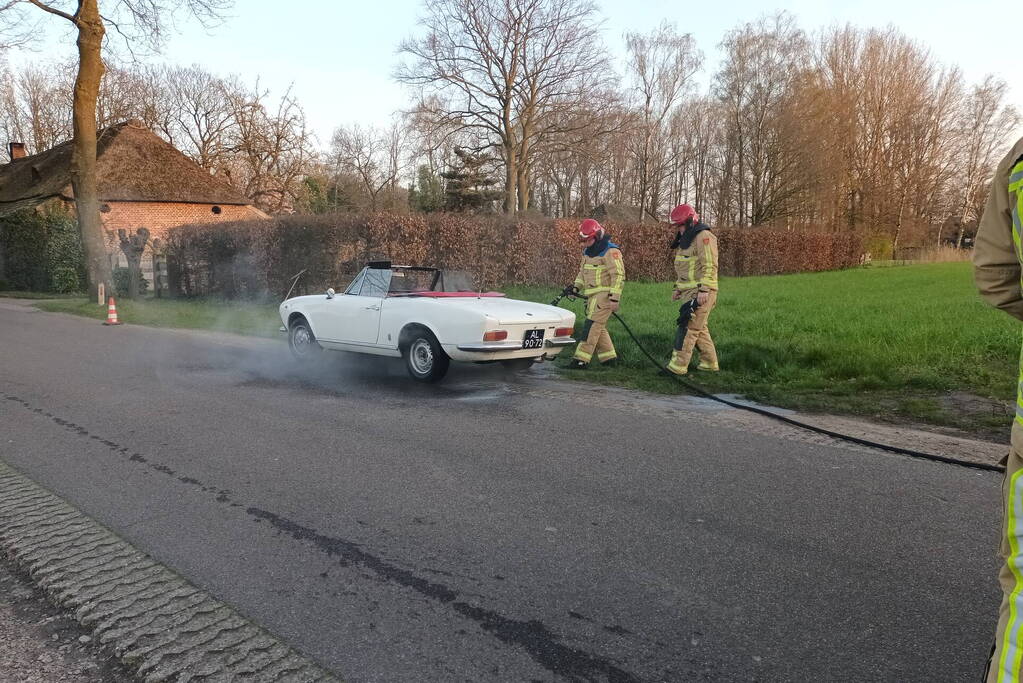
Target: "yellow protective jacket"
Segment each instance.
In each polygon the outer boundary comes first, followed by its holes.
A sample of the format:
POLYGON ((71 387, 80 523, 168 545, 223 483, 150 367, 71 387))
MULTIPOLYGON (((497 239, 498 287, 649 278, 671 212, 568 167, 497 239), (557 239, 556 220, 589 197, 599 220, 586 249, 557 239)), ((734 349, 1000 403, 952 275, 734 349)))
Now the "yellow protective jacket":
POLYGON ((674 290, 684 293, 694 290, 709 291, 718 291, 718 242, 716 236, 708 229, 697 233, 687 248, 677 247, 674 261, 677 278, 674 290))
POLYGON ((625 268, 621 251, 616 244, 609 241, 606 246, 596 256, 589 256, 584 252, 579 272, 574 284, 583 296, 589 297, 606 292, 610 301, 620 301, 625 280, 625 268))
MULTIPOLYGON (((1019 320, 1023 320, 1023 248, 1021 244, 1021 215, 1023 211, 1023 139, 1020 138, 998 166, 991 185, 989 197, 978 227, 973 258, 975 279, 980 295, 991 304, 1019 320)), ((1023 449, 1023 368, 1021 366, 1015 418, 1012 431, 1012 445, 1018 450, 1023 449)))

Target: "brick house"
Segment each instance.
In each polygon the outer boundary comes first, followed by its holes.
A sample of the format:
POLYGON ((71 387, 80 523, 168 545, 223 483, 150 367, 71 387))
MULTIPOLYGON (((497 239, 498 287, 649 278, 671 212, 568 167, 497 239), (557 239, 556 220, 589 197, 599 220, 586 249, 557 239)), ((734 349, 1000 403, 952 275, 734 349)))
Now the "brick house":
MULTIPOLYGON (((131 120, 99 130, 97 144, 97 177, 101 216, 108 235, 108 248, 113 265, 126 265, 118 246, 117 229, 125 229, 130 232, 145 226, 153 238, 163 238, 170 228, 186 224, 228 221, 267 217, 226 181, 210 174, 138 121, 131 120)), ((37 154, 26 157, 22 143, 9 143, 11 161, 0 167, 0 215, 57 201, 73 211, 74 201, 70 172, 72 147, 70 141, 37 154)), ((151 250, 147 250, 142 263, 144 276, 152 283, 153 260, 151 250)))

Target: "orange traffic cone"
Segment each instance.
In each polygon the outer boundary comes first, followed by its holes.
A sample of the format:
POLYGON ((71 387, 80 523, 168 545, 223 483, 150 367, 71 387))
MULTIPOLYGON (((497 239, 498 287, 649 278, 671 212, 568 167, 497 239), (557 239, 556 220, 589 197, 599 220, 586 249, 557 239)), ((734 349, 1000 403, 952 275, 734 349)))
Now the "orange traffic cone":
POLYGON ((122 324, 118 320, 114 298, 110 297, 108 301, 108 313, 107 320, 102 324, 107 325, 118 325, 122 324))

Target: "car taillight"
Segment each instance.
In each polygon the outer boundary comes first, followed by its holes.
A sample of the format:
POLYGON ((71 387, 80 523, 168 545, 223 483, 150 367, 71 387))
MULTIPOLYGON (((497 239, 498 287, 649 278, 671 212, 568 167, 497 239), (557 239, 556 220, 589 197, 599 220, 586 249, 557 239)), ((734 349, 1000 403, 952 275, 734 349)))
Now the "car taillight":
POLYGON ((509 333, 505 330, 492 330, 484 333, 483 337, 483 341, 501 341, 507 339, 509 333))
POLYGON ((564 327, 562 328, 557 328, 555 331, 555 337, 571 336, 574 332, 574 328, 570 327, 564 327))

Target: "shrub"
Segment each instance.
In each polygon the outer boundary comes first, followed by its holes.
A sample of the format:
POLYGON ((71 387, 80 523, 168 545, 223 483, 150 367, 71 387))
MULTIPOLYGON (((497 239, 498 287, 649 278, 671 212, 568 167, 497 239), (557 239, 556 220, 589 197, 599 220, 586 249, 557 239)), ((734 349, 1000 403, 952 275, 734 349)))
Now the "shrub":
POLYGON ((893 242, 891 238, 885 235, 871 235, 865 240, 864 249, 870 255, 873 260, 890 260, 893 256, 893 242))
POLYGON ((38 209, 27 209, 0 217, 0 249, 4 250, 6 257, 6 275, 12 288, 20 290, 69 292, 84 290, 85 271, 77 223, 73 216, 60 205, 52 204, 38 209))
MULTIPOLYGON (((297 294, 345 285, 370 259, 390 259, 396 263, 467 270, 476 276, 475 286, 488 289, 511 284, 562 285, 574 279, 580 256, 577 238, 578 220, 434 213, 405 215, 375 214, 292 215, 259 220, 185 226, 170 230, 167 237, 168 273, 172 291, 188 296, 211 295, 256 298, 284 296, 295 273, 306 270, 297 294)), ((860 239, 848 233, 798 233, 757 228, 714 230, 720 239, 721 271, 723 275, 748 275, 836 269, 859 265, 862 252, 860 239)), ((674 280, 673 259, 668 247, 674 231, 664 223, 607 223, 608 231, 624 251, 629 280, 674 280)))
POLYGON ((60 293, 70 293, 82 291, 82 287, 79 273, 73 268, 61 267, 54 270, 52 274, 51 290, 60 293))

